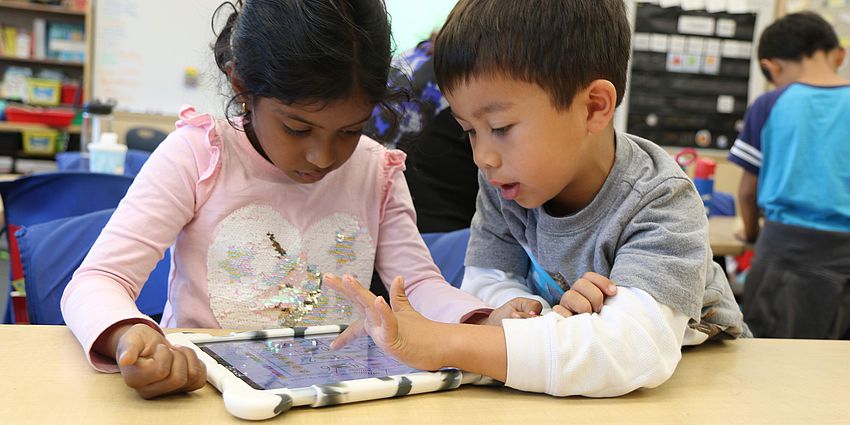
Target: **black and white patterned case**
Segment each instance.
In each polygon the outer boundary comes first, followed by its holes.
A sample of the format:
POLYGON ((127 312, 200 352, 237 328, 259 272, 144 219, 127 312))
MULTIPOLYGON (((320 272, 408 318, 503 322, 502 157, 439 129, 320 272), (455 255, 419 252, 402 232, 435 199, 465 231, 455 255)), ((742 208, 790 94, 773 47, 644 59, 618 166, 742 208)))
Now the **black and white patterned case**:
POLYGON ((344 330, 346 326, 317 326, 289 328, 248 332, 221 337, 190 333, 173 333, 166 337, 173 343, 192 348, 207 367, 207 380, 221 392, 228 412, 242 419, 259 420, 273 417, 295 406, 317 407, 454 389, 464 384, 491 385, 499 383, 489 378, 455 369, 446 369, 434 372, 419 371, 403 365, 384 353, 366 337, 339 351, 327 350, 327 342, 344 330))

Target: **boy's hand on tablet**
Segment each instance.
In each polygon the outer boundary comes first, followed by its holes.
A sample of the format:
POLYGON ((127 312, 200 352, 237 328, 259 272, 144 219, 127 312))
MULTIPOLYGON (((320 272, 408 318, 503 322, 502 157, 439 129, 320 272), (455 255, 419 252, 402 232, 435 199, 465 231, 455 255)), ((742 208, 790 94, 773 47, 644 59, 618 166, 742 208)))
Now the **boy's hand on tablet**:
POLYGON ((543 305, 538 301, 530 298, 518 297, 507 302, 498 308, 494 309, 488 318, 480 322, 481 325, 502 326, 502 319, 520 319, 538 317, 542 311, 543 305))
POLYGON ((587 272, 572 285, 571 289, 561 297, 559 305, 553 306, 553 311, 565 317, 569 317, 574 315, 588 313, 599 313, 603 305, 604 298, 616 295, 617 291, 617 287, 612 281, 605 277, 593 272, 587 272))
POLYGON ((125 383, 136 390, 141 397, 148 399, 163 395, 187 392, 202 388, 206 381, 206 368, 191 348, 171 344, 162 334, 145 324, 134 324, 116 329, 120 336, 116 345, 115 357, 125 383))
MULTIPOLYGON (((342 279, 326 273, 324 282, 347 297, 363 315, 362 328, 374 341, 384 351, 409 366, 424 370, 436 370, 446 365, 436 348, 442 346, 440 339, 443 333, 439 323, 427 319, 416 311, 410 304, 404 291, 403 278, 399 276, 394 279, 389 292, 391 306, 381 297, 377 297, 362 286, 352 277, 346 274, 342 279)), ((338 349, 345 345, 350 339, 343 341, 338 337, 331 345, 331 349, 338 349)))

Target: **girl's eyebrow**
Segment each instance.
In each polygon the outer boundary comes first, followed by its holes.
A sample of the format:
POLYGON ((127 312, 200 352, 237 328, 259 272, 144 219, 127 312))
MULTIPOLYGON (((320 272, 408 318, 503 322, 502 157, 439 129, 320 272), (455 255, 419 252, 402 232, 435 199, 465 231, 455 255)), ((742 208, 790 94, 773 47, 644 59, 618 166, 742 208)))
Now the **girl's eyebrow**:
MULTIPOLYGON (((312 122, 296 114, 289 112, 283 110, 278 108, 273 109, 277 114, 300 122, 320 129, 325 129, 322 126, 312 122)), ((367 122, 372 116, 371 110, 368 115, 362 119, 354 123, 342 126, 341 128, 346 128, 358 125, 367 122)))
POLYGON ((297 121, 301 122, 320 129, 323 129, 323 127, 308 120, 296 114, 288 112, 278 108, 273 109, 278 115, 297 121))

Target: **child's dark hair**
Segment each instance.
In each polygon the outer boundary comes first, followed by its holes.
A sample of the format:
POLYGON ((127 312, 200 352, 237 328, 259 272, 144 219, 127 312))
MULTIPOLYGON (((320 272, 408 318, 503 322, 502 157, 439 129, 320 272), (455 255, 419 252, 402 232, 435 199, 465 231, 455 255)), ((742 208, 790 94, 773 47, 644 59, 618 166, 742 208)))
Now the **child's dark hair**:
POLYGON ((617 89, 617 105, 622 101, 626 84, 628 62, 630 55, 630 28, 623 0, 460 0, 450 14, 435 42, 435 70, 438 83, 443 91, 450 93, 453 87, 477 76, 498 75, 538 85, 549 93, 555 107, 568 110, 577 92, 598 78, 610 81, 617 89))
POLYGON ((839 47, 839 40, 833 28, 825 19, 813 12, 802 12, 787 15, 777 20, 767 27, 760 37, 758 49, 758 59, 781 59, 799 62, 805 57, 810 57, 818 51, 828 52, 839 47))
POLYGON ((818 51, 828 52, 839 46, 838 37, 830 24, 818 14, 813 12, 800 12, 784 16, 768 26, 761 35, 759 42, 758 55, 760 59, 784 59, 799 62, 805 57, 810 57, 818 51))
POLYGON ((218 7, 213 18, 214 26, 220 12, 232 10, 213 47, 218 68, 225 73, 229 62, 235 77, 243 84, 244 92, 234 94, 226 108, 229 116, 236 105, 256 97, 274 98, 288 104, 299 102, 329 102, 362 92, 372 103, 383 103, 388 96, 387 81, 392 54, 391 47, 391 33, 384 2, 380 0, 239 0, 234 3, 227 2, 218 7))

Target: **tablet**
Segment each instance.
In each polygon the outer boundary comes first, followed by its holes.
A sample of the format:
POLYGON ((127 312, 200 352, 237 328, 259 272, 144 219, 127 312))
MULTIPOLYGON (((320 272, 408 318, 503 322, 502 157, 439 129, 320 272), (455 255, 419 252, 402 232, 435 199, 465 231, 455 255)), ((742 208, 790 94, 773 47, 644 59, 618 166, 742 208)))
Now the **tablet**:
POLYGON ((170 342, 192 348, 206 365, 208 381, 221 392, 228 412, 239 418, 257 420, 270 418, 298 405, 316 407, 453 389, 465 384, 492 385, 493 379, 455 369, 445 369, 434 372, 426 372, 408 367, 385 353, 367 336, 359 338, 340 350, 332 351, 328 346, 345 327, 341 326, 318 326, 247 332, 217 338, 206 334, 176 333, 166 335, 170 342))

